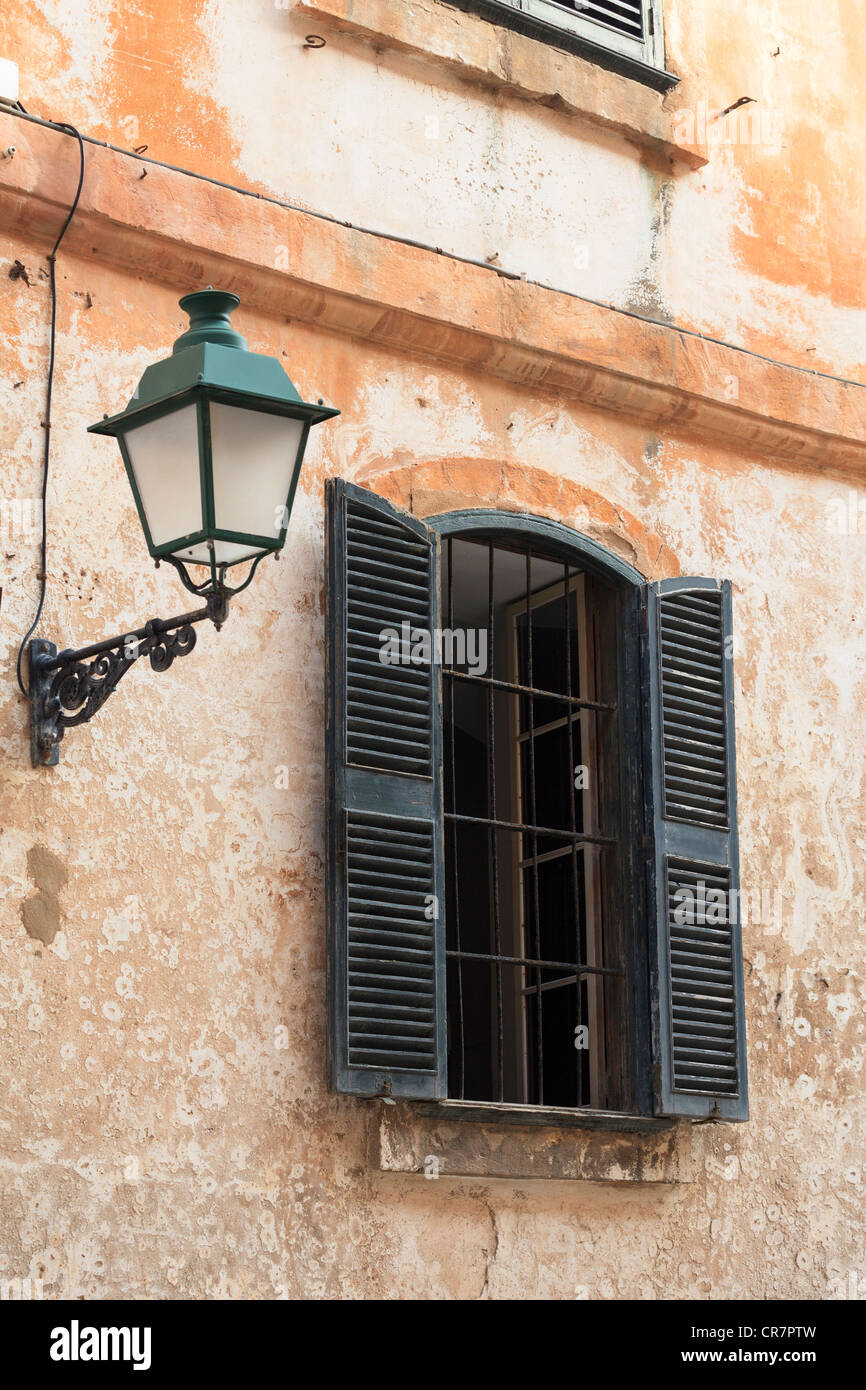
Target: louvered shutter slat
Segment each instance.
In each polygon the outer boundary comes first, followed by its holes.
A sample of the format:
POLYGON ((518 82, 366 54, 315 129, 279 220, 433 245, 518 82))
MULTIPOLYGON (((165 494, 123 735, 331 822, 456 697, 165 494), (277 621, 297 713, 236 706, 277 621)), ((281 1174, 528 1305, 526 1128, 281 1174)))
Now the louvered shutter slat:
POLYGON ((328 655, 330 1080, 334 1089, 355 1094, 427 1098, 444 1094, 444 929, 435 906, 442 901, 441 820, 438 805, 438 685, 432 661, 390 664, 381 660, 385 630, 401 636, 436 627, 435 540, 422 524, 361 489, 340 481, 328 484, 328 655))
POLYGON ((644 33, 643 0, 586 0, 586 4, 582 1, 569 5, 581 16, 615 29, 619 32, 638 39, 642 38, 644 33))
POLYGON ((735 777, 730 585, 708 580, 679 579, 648 586, 645 595, 645 695, 649 713, 647 751, 648 820, 650 825, 649 900, 654 986, 653 1010, 657 1113, 670 1115, 711 1116, 739 1120, 748 1118, 735 777))

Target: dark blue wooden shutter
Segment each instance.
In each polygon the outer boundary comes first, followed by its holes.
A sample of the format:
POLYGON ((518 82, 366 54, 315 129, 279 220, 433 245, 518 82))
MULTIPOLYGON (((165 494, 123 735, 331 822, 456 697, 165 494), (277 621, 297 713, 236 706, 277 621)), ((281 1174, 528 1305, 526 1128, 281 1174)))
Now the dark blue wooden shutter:
POLYGON ((355 1094, 427 1099, 445 1094, 444 909, 440 782, 439 672, 435 660, 420 660, 419 633, 434 634, 438 621, 437 539, 424 524, 362 488, 339 480, 328 482, 327 694, 329 937, 329 1075, 333 1090, 355 1094), (412 663, 384 664, 380 656, 389 631, 407 641, 412 663))
POLYGON ((735 766, 731 585, 726 581, 678 578, 647 586, 645 593, 645 703, 647 707, 647 786, 649 834, 649 905, 654 1035, 655 1108, 658 1114, 745 1120, 748 1114, 735 766))

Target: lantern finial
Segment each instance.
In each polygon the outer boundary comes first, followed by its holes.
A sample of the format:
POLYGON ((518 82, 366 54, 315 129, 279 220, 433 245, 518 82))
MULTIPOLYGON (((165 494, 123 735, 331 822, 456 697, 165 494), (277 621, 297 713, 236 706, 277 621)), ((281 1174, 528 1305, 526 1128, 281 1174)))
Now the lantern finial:
POLYGON ((207 342, 248 351, 248 341, 231 326, 230 316, 240 303, 238 296, 230 292, 209 289, 192 293, 183 297, 179 302, 180 307, 189 315, 190 322, 189 327, 174 343, 171 353, 176 354, 200 343, 207 342))

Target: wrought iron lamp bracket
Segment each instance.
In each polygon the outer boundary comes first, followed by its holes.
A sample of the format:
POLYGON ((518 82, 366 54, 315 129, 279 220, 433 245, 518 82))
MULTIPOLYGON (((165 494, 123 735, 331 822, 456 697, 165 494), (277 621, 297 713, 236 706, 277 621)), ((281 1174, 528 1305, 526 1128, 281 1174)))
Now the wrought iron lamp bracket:
POLYGON ((228 616, 228 606, 232 591, 222 586, 204 594, 205 607, 168 620, 152 619, 139 629, 75 650, 58 651, 54 643, 39 639, 29 642, 31 762, 35 766, 53 766, 59 762, 59 746, 66 730, 88 722, 101 709, 128 670, 142 657, 148 656, 152 671, 166 672, 176 659, 191 652, 196 644, 195 624, 208 619, 219 629, 228 616))

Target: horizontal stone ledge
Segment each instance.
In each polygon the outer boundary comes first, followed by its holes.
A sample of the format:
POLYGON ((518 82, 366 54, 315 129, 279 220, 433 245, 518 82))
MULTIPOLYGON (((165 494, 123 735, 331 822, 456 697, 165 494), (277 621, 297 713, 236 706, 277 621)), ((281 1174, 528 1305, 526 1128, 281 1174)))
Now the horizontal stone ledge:
MULTIPOLYGON (((88 144, 84 192, 59 256, 79 255, 185 291, 209 282, 239 293, 245 308, 296 319, 397 352, 424 357, 645 422, 657 434, 693 435, 747 454, 767 455, 784 464, 862 474, 866 465, 866 387, 781 364, 533 284, 506 278, 475 265, 338 223, 98 145, 88 144), (729 400, 731 380, 737 383, 737 399, 729 400)), ((79 170, 76 140, 54 129, 10 115, 0 115, 0 147, 16 146, 15 156, 0 161, 0 225, 16 258, 28 241, 46 249, 54 241, 73 198, 79 170)))
POLYGON ((580 57, 432 0, 415 0, 411 7, 388 0, 301 0, 292 13, 329 30, 367 42, 378 51, 389 50, 432 62, 470 83, 520 98, 580 119, 593 126, 623 136, 629 142, 688 170, 708 164, 708 142, 684 136, 690 125, 680 119, 685 97, 676 91, 667 98, 629 78, 580 57))
POLYGON ((585 1181, 608 1184, 679 1184, 694 1181, 694 1160, 690 1126, 678 1124, 653 1133, 627 1133, 612 1129, 608 1132, 516 1121, 501 1125, 493 1118, 481 1118, 476 1107, 468 1106, 464 1115, 454 1103, 442 1107, 442 1115, 431 1113, 433 1107, 406 1103, 377 1104, 371 1139, 370 1166, 376 1170, 429 1179, 467 1178, 530 1181, 585 1181))

